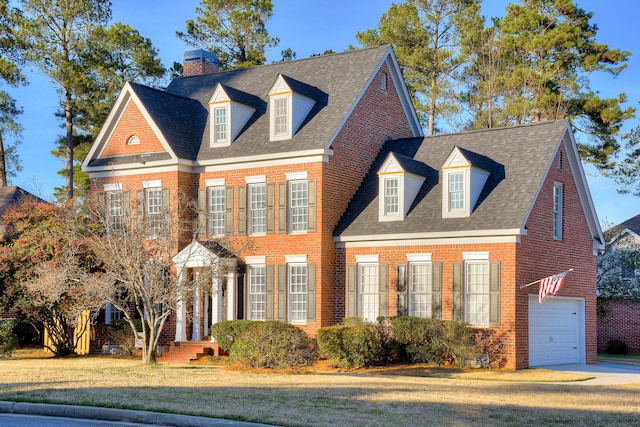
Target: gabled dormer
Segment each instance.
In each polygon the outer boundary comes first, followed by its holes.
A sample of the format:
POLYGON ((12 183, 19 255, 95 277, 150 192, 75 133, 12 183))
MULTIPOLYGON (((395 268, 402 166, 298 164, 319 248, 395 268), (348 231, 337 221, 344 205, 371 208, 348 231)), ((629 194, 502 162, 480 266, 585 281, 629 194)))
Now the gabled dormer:
POLYGON ((270 141, 292 139, 310 112, 316 102, 314 95, 315 89, 310 86, 284 75, 279 74, 274 84, 269 92, 270 128, 270 141))
POLYGON ((476 161, 480 156, 456 146, 453 149, 442 166, 442 214, 444 218, 457 218, 470 216, 486 183, 490 173, 479 164, 483 162, 476 161))
POLYGON ((414 160, 396 153, 390 153, 385 160, 378 172, 379 187, 379 221, 401 221, 405 218, 426 178, 423 170, 424 165, 414 160))
POLYGON ((212 147, 219 146, 229 146, 237 137, 256 110, 251 104, 251 95, 225 85, 218 83, 209 102, 210 138, 210 144, 212 147))

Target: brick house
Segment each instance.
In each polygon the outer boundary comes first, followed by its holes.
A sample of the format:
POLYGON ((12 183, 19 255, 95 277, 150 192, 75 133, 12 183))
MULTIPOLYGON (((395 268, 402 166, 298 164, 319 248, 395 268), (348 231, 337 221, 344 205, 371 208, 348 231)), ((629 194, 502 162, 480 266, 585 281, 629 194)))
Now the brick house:
MULTIPOLYGON (((210 323, 226 319, 274 319, 294 323, 314 337, 318 329, 354 315, 373 321, 377 316, 410 314, 468 321, 498 337, 507 351, 504 366, 512 369, 567 360, 595 363, 595 252, 603 241, 569 124, 561 121, 514 128, 424 138, 392 49, 384 46, 224 72, 217 71, 215 56, 201 50, 185 53, 184 77, 174 79, 165 91, 129 83, 124 87, 106 123, 82 166, 90 175, 92 192, 149 220, 161 212, 173 212, 177 193, 186 194, 199 205, 198 239, 183 244, 173 260, 179 277, 186 279, 209 267, 211 256, 229 265, 225 278, 214 278, 211 289, 193 296, 193 305, 181 304, 166 338, 178 342, 204 340, 210 323), (579 311, 578 322, 570 332, 578 340, 570 354, 542 360, 529 355, 545 352, 567 353, 562 349, 530 347, 530 327, 546 315, 530 302, 531 287, 520 291, 516 286, 571 267, 575 270, 553 302, 541 305, 559 311, 579 311), (471 277, 476 294, 469 294, 471 277), (248 245, 233 245, 243 239, 248 245)), ((552 333, 543 328, 538 335, 552 333)))
POLYGON ((598 351, 607 352, 610 340, 619 340, 624 342, 629 353, 640 354, 640 265, 637 254, 640 249, 640 214, 604 231, 607 251, 599 255, 599 284, 607 284, 617 290, 619 296, 614 298, 601 298, 598 302, 598 351))

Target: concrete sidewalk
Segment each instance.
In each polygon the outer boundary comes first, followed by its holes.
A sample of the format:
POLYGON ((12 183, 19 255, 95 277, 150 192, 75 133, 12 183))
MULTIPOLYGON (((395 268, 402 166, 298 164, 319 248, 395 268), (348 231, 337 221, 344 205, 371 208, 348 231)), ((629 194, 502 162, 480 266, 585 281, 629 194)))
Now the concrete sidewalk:
POLYGON ((625 364, 600 361, 596 365, 576 364, 540 366, 542 368, 585 375, 586 376, 592 376, 595 378, 589 380, 572 382, 569 383, 565 382, 561 384, 590 385, 615 385, 635 383, 640 383, 640 366, 625 364))
POLYGON ((146 411, 128 410, 69 405, 41 404, 17 402, 0 401, 0 413, 31 415, 38 415, 69 418, 132 423, 137 423, 143 425, 157 425, 179 427, 268 427, 267 425, 247 422, 199 417, 146 411))

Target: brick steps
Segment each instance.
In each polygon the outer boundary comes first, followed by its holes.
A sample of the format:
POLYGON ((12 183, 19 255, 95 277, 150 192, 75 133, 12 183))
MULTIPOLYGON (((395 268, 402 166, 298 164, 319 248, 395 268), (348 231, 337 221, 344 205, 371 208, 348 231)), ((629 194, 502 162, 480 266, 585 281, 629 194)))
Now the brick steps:
POLYGON ((162 355, 157 358, 158 362, 167 363, 187 363, 196 360, 201 357, 206 356, 219 356, 219 348, 217 343, 207 340, 205 341, 191 341, 173 342, 167 346, 164 346, 162 355))

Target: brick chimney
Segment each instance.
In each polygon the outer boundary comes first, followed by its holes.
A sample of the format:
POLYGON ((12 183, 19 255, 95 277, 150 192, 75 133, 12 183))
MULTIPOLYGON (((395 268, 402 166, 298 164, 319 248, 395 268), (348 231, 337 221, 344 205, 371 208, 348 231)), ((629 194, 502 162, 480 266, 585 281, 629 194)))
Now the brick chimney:
POLYGON ((219 63, 217 55, 211 52, 206 51, 202 49, 197 49, 199 50, 186 51, 183 57, 183 76, 191 76, 211 74, 217 73, 219 70, 219 63))

